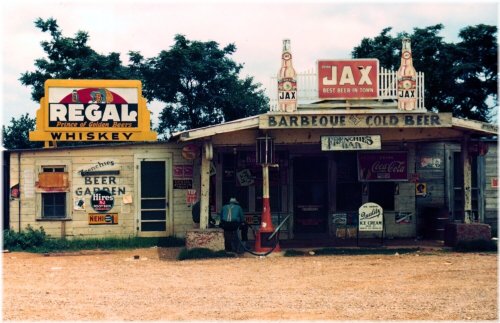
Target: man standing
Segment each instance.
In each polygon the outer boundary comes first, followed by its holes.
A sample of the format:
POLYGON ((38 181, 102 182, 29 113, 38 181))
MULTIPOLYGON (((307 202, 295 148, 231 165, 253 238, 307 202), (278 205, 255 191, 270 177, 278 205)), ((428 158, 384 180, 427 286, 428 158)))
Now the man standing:
POLYGON ((224 205, 221 212, 221 218, 220 227, 224 229, 225 250, 228 251, 238 252, 239 248, 239 244, 237 234, 237 230, 240 225, 244 223, 244 215, 243 211, 236 198, 232 197, 229 202, 229 204, 224 205))

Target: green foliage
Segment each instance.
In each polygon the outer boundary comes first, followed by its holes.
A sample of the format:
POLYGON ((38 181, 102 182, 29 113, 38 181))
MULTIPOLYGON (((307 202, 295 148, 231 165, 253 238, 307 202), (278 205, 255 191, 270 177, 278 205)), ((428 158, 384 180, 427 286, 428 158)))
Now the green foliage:
POLYGON ((52 38, 50 41, 42 41, 41 45, 46 55, 46 58, 40 58, 35 61, 36 72, 26 72, 21 75, 20 81, 24 85, 32 87, 31 95, 33 100, 37 102, 44 96, 44 82, 48 79, 134 79, 134 76, 128 68, 122 65, 119 53, 111 53, 108 55, 99 54, 89 47, 87 43, 89 36, 86 32, 78 31, 73 38, 69 37, 64 37, 55 19, 51 18, 45 20, 38 18, 35 22, 35 26, 43 32, 48 32, 52 38))
POLYGON ((497 242, 490 240, 470 240, 466 241, 459 241, 455 247, 454 248, 455 251, 462 252, 481 252, 486 251, 497 252, 498 249, 497 242))
POLYGON ((47 236, 42 226, 40 229, 35 229, 28 225, 25 231, 17 232, 10 229, 4 230, 3 235, 3 248, 10 250, 22 250, 33 249, 42 246, 46 240, 47 236))
POLYGON ((412 50, 414 65, 417 71, 425 73, 425 106, 429 109, 436 112, 453 112, 454 116, 469 118, 481 121, 489 121, 493 117, 492 108, 497 106, 497 63, 498 59, 497 46, 497 27, 485 25, 469 26, 462 29, 458 35, 461 41, 455 44, 444 42, 439 33, 444 27, 442 23, 424 28, 414 28, 413 33, 398 33, 394 38, 389 34, 392 28, 386 28, 377 36, 372 39, 364 38, 359 46, 355 47, 352 53, 353 58, 362 58, 371 57, 379 59, 381 66, 394 70, 399 69, 401 41, 403 37, 410 37, 412 42, 412 50))
POLYGON ((197 259, 221 258, 229 258, 236 257, 235 253, 229 253, 223 250, 218 251, 214 251, 207 248, 197 248, 189 249, 183 248, 176 259, 180 260, 197 259))
POLYGON ((187 40, 184 35, 175 35, 175 44, 168 51, 164 50, 158 56, 136 64, 144 77, 147 99, 155 99, 165 103, 165 107, 159 117, 158 132, 167 137, 173 132, 216 124, 265 112, 267 108, 268 100, 259 84, 253 83, 253 78, 238 79, 242 65, 233 61, 230 57, 236 50, 235 44, 231 44, 221 49, 218 43, 211 41, 204 42, 187 40))
POLYGON ((38 253, 60 251, 71 251, 101 249, 122 249, 145 248, 156 246, 161 247, 179 247, 185 244, 184 239, 173 237, 147 238, 140 237, 118 238, 77 239, 54 239, 47 236, 42 226, 37 230, 28 225, 25 231, 17 232, 10 229, 3 231, 3 248, 13 251, 23 250, 38 253))
POLYGON ((40 142, 29 142, 29 132, 35 129, 35 118, 30 118, 27 113, 23 115, 18 119, 12 118, 9 126, 2 125, 2 135, 3 147, 7 149, 14 149, 37 148, 42 147, 43 144, 40 142))
POLYGON ((40 43, 47 57, 35 60, 35 71, 22 73, 20 80, 23 85, 32 87, 31 97, 36 102, 44 95, 44 82, 48 79, 142 79, 144 97, 149 100, 156 100, 164 103, 164 108, 159 117, 158 133, 167 139, 172 132, 182 130, 212 125, 265 112, 267 108, 268 101, 260 84, 254 83, 251 77, 240 79, 239 74, 243 66, 235 62, 230 57, 236 50, 234 43, 219 49, 219 43, 212 41, 202 42, 189 40, 183 35, 175 35, 175 44, 168 50, 161 51, 157 57, 145 58, 139 52, 129 51, 129 65, 123 65, 117 52, 106 55, 98 54, 88 46, 89 35, 85 32, 79 31, 72 37, 64 37, 55 19, 51 18, 45 20, 38 18, 34 24, 43 32, 50 34, 51 40, 40 43))

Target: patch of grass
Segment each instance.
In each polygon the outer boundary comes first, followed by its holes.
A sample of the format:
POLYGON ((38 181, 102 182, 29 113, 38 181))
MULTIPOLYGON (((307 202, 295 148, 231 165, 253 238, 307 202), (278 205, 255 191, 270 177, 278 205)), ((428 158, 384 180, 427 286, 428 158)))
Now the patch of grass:
MULTIPOLYGON (((318 256, 323 255, 392 255, 396 253, 401 254, 413 253, 419 250, 418 248, 395 248, 391 249, 379 248, 322 248, 311 250, 315 253, 313 254, 318 256)), ((284 257, 285 256, 291 257, 296 256, 302 256, 309 255, 309 253, 297 250, 292 249, 285 251, 284 257)))
POLYGON ((491 240, 470 240, 468 241, 459 241, 455 247, 454 246, 454 251, 461 252, 496 252, 498 251, 498 247, 496 242, 491 240))
POLYGON ((207 248, 199 248, 187 249, 182 249, 177 258, 178 260, 199 259, 222 258, 231 258, 236 257, 236 254, 227 252, 223 250, 218 251, 214 251, 207 248))
POLYGON ((3 249, 7 249, 11 251, 27 251, 37 253, 42 253, 58 251, 72 251, 98 249, 124 249, 145 248, 157 246, 160 247, 177 247, 182 246, 186 243, 184 239, 173 237, 147 238, 143 237, 115 238, 97 238, 89 239, 73 238, 75 239, 50 238, 41 226, 40 229, 33 229, 29 225, 25 231, 17 232, 10 230, 3 230, 3 249))

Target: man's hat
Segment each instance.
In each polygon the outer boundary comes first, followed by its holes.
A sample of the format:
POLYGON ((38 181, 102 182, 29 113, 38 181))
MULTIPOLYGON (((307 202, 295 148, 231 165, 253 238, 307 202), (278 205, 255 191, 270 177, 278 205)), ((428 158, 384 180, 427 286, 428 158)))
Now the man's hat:
POLYGON ((229 203, 235 203, 239 204, 239 203, 236 198, 232 197, 232 199, 231 197, 229 203))

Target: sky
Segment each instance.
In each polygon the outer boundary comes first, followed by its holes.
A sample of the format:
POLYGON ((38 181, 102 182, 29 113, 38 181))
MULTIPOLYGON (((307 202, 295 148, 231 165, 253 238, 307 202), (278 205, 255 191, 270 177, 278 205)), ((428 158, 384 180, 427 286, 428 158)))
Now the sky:
MULTIPOLYGON (((362 39, 376 37, 385 27, 393 27, 392 33, 407 32, 441 23, 446 27, 440 34, 448 42, 458 42, 458 33, 463 27, 480 24, 498 25, 498 1, 395 1, 389 2, 367 1, 281 1, 277 0, 259 1, 223 1, 207 0, 203 1, 119 0, 80 1, 72 0, 18 0, 1 2, 2 50, 0 58, 2 82, 1 96, 2 104, 1 124, 8 124, 12 118, 28 113, 33 117, 40 104, 31 100, 31 89, 22 85, 19 80, 22 73, 35 70, 34 61, 45 56, 39 42, 51 39, 34 26, 36 18, 55 18, 65 37, 73 37, 77 31, 87 31, 90 37, 88 44, 97 52, 103 54, 118 52, 124 64, 128 63, 128 51, 139 51, 146 58, 155 57, 161 50, 168 50, 173 44, 175 34, 184 34, 189 40, 216 41, 223 47, 233 42, 238 49, 232 57, 236 62, 245 64, 241 76, 251 76, 265 88, 279 69, 283 38, 290 38, 294 67, 298 73, 313 69, 318 59, 349 59, 352 49, 360 43, 362 39)), ((148 106, 153 113, 153 122, 158 116, 161 105, 153 103, 148 106)))

